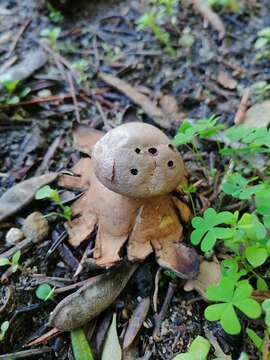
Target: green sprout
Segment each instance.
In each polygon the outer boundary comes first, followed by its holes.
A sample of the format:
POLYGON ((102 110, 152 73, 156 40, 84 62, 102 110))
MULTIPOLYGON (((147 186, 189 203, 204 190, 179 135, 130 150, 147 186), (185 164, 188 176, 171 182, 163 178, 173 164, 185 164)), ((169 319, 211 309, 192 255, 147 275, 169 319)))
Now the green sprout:
POLYGON ((216 10, 220 10, 233 12, 237 12, 241 10, 240 3, 236 0, 208 0, 209 5, 214 9, 216 10))
POLYGON ((10 266, 12 267, 12 271, 14 274, 17 270, 21 270, 21 266, 19 265, 19 261, 21 256, 21 252, 19 249, 12 257, 10 261, 8 258, 0 258, 0 267, 3 266, 10 266))
POLYGON ((256 51, 258 51, 256 57, 257 60, 264 59, 269 59, 270 57, 270 27, 266 27, 264 28, 258 32, 258 36, 254 46, 256 51))
POLYGON ((61 28, 57 27, 53 27, 55 28, 47 28, 43 29, 40 33, 41 38, 42 38, 47 41, 50 45, 55 45, 59 36, 61 32, 61 28))
POLYGON ((47 301, 48 300, 52 300, 54 295, 55 288, 53 288, 48 284, 45 283, 38 286, 35 293, 37 298, 41 300, 47 301))
POLYGON ((45 216, 55 216, 53 215, 59 216, 67 220, 67 221, 71 221, 72 211, 71 213, 71 208, 68 206, 64 206, 62 203, 61 199, 57 190, 56 189, 52 189, 49 185, 46 185, 38 190, 35 195, 35 199, 38 200, 48 199, 55 203, 60 209, 61 213, 56 212, 52 212, 45 216))
POLYGON ((63 21, 64 17, 62 13, 58 10, 54 8, 50 2, 47 2, 47 6, 49 13, 49 18, 55 23, 61 23, 63 21))
POLYGON ((189 347, 188 351, 185 353, 179 354, 175 356, 172 360, 206 360, 209 352, 210 350, 210 344, 208 340, 201 336, 197 336, 193 341, 189 347))

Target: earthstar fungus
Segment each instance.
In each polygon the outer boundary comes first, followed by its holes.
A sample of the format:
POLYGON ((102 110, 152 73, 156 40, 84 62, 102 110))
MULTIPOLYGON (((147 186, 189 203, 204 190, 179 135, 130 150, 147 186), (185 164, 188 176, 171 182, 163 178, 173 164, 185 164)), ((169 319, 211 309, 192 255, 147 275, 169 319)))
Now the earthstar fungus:
MULTIPOLYGON (((189 209, 184 203, 171 194, 184 178, 184 166, 181 156, 165 134, 157 128, 148 124, 136 122, 131 122, 110 130, 106 135, 101 134, 95 145, 89 145, 89 149, 85 149, 85 136, 83 147, 86 153, 91 153, 91 158, 82 158, 73 171, 78 177, 80 184, 89 184, 89 188, 83 196, 75 202, 72 209, 74 220, 67 225, 71 244, 77 246, 89 237, 93 231, 97 229, 94 257, 99 266, 110 266, 120 261, 123 248, 127 246, 127 256, 130 261, 144 260, 148 255, 154 251, 157 261, 162 267, 170 269, 183 278, 194 278, 198 272, 199 262, 197 255, 193 249, 185 246, 182 242, 183 234, 183 228, 180 222, 189 220, 189 209)), ((75 187, 75 182, 67 176, 62 179, 62 185, 68 187, 68 183, 75 187)))

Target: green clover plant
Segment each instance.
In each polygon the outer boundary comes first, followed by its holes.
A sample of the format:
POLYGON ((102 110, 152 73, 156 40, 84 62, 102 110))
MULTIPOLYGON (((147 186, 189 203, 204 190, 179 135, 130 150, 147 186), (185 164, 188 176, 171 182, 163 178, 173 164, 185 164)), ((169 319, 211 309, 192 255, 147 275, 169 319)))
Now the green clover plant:
POLYGON ((21 255, 21 250, 18 250, 12 257, 10 261, 8 258, 0 258, 0 267, 3 266, 10 266, 12 267, 12 271, 14 274, 17 270, 21 270, 21 265, 20 267, 19 262, 21 255))

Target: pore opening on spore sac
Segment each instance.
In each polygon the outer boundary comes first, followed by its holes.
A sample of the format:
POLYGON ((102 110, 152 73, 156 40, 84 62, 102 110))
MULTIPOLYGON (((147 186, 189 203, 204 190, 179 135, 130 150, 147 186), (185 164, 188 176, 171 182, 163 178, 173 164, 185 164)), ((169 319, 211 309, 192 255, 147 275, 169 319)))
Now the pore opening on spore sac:
POLYGON ((157 153, 157 149, 153 147, 152 147, 148 149, 148 152, 152 154, 153 155, 155 155, 157 153))
POLYGON ((132 175, 137 175, 138 174, 138 170, 136 168, 132 168, 130 171, 132 175))
POLYGON ((172 160, 169 160, 167 164, 169 168, 170 167, 173 167, 174 163, 172 160))

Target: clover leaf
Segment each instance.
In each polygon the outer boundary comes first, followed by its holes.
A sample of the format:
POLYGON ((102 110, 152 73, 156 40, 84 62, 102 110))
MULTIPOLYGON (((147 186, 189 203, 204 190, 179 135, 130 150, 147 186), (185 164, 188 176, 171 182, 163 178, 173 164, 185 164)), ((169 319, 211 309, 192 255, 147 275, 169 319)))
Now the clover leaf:
POLYGON ((212 208, 209 208, 204 212, 203 217, 194 217, 192 220, 192 225, 195 229, 191 235, 191 241, 193 245, 198 245, 201 241, 201 250, 205 252, 211 251, 215 244, 218 239, 226 239, 232 237, 233 233, 232 229, 218 226, 217 225, 229 223, 232 221, 233 215, 229 212, 226 211, 218 213, 212 208))
POLYGON ((270 189, 266 187, 266 188, 257 194, 255 200, 256 207, 259 214, 263 216, 263 219, 265 227, 270 228, 270 189))
POLYGON ((224 331, 232 335, 237 334, 241 332, 241 326, 238 318, 235 309, 239 310, 251 319, 255 319, 259 317, 261 313, 261 309, 259 303, 255 300, 251 298, 252 291, 252 287, 247 280, 236 282, 230 277, 222 277, 219 287, 209 287, 207 291, 207 297, 209 301, 221 302, 219 303, 208 306, 205 310, 205 318, 210 321, 215 321, 219 320, 224 331))
POLYGON ((227 178, 222 185, 222 189, 224 193, 228 194, 236 198, 243 200, 249 199, 250 197, 258 192, 264 188, 264 185, 262 184, 257 185, 248 187, 249 183, 254 179, 248 180, 243 177, 243 176, 238 173, 234 173, 227 178))
POLYGON ((198 335, 193 341, 190 346, 187 352, 185 353, 179 354, 175 356, 172 360, 206 360, 209 352, 210 350, 210 344, 208 340, 203 337, 198 335))

